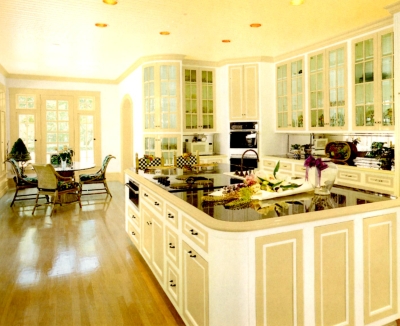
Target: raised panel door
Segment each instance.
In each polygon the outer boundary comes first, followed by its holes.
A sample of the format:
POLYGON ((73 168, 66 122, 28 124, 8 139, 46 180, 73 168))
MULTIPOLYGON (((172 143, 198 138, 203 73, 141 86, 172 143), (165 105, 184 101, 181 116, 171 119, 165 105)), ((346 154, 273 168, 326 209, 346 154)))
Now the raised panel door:
POLYGON ((243 67, 244 85, 243 87, 244 89, 243 101, 244 100, 242 111, 244 118, 250 120, 257 120, 259 115, 258 114, 258 65, 246 65, 243 67))
POLYGON ((229 102, 230 110, 230 120, 238 120, 243 119, 242 110, 243 112, 243 71, 242 66, 230 66, 229 69, 229 91, 230 99, 229 97, 230 103, 229 102))
POLYGON ((208 276, 208 262, 202 257, 183 240, 183 253, 182 257, 183 261, 183 314, 186 320, 192 325, 209 325, 209 319, 208 276))

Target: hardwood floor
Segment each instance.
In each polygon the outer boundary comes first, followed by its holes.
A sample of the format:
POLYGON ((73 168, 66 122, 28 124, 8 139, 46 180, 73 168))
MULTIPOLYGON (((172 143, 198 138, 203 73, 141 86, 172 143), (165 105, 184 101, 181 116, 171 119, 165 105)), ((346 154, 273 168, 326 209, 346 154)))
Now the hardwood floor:
POLYGON ((185 325, 181 319, 124 230, 124 185, 117 182, 108 182, 113 195, 112 199, 103 195, 82 196, 82 210, 77 203, 68 205, 57 206, 50 219, 48 208, 43 206, 38 208, 34 216, 31 215, 34 201, 20 201, 9 207, 14 191, 10 190, 0 201, 0 325, 158 325, 185 325))

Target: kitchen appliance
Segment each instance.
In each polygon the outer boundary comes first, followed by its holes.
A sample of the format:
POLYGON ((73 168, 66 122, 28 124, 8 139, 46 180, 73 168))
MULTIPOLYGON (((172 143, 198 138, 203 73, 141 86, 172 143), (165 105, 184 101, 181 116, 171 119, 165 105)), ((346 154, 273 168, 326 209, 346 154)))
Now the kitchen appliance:
POLYGON ((214 153, 213 135, 198 135, 196 134, 191 137, 186 138, 184 150, 187 153, 196 153, 197 150, 199 155, 213 155, 214 153))
POLYGON ((128 197, 129 199, 138 210, 139 210, 139 187, 140 187, 138 183, 130 179, 129 179, 128 183, 125 184, 129 190, 128 193, 128 197))
POLYGON ((229 151, 230 159, 230 168, 231 172, 240 171, 241 169, 242 157, 243 159, 243 163, 244 171, 249 170, 253 170, 258 167, 258 122, 230 122, 230 147, 229 151), (253 151, 247 151, 251 149, 253 151))
POLYGON ((326 138, 317 138, 319 139, 314 139, 314 142, 312 151, 312 155, 315 156, 325 156, 325 148, 328 142, 328 139, 326 138))

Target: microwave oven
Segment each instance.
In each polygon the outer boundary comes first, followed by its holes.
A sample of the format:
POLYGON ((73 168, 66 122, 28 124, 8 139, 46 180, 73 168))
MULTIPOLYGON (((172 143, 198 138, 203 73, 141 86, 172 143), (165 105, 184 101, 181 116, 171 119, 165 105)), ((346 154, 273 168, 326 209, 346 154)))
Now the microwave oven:
POLYGON ((198 141, 194 142, 190 141, 188 141, 184 143, 186 144, 185 151, 187 153, 191 153, 194 155, 197 150, 199 155, 214 155, 213 142, 205 141, 198 141))

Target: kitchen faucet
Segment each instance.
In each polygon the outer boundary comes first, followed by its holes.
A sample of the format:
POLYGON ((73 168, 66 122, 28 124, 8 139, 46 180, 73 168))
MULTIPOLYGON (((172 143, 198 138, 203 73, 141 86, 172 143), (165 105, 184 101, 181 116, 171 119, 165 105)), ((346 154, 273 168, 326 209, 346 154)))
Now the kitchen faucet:
POLYGON ((255 150, 251 149, 247 149, 249 150, 244 151, 241 158, 241 170, 239 176, 243 177, 245 176, 243 172, 243 160, 245 153, 250 152, 250 151, 255 153, 257 158, 257 162, 259 162, 259 158, 258 154, 255 150))

